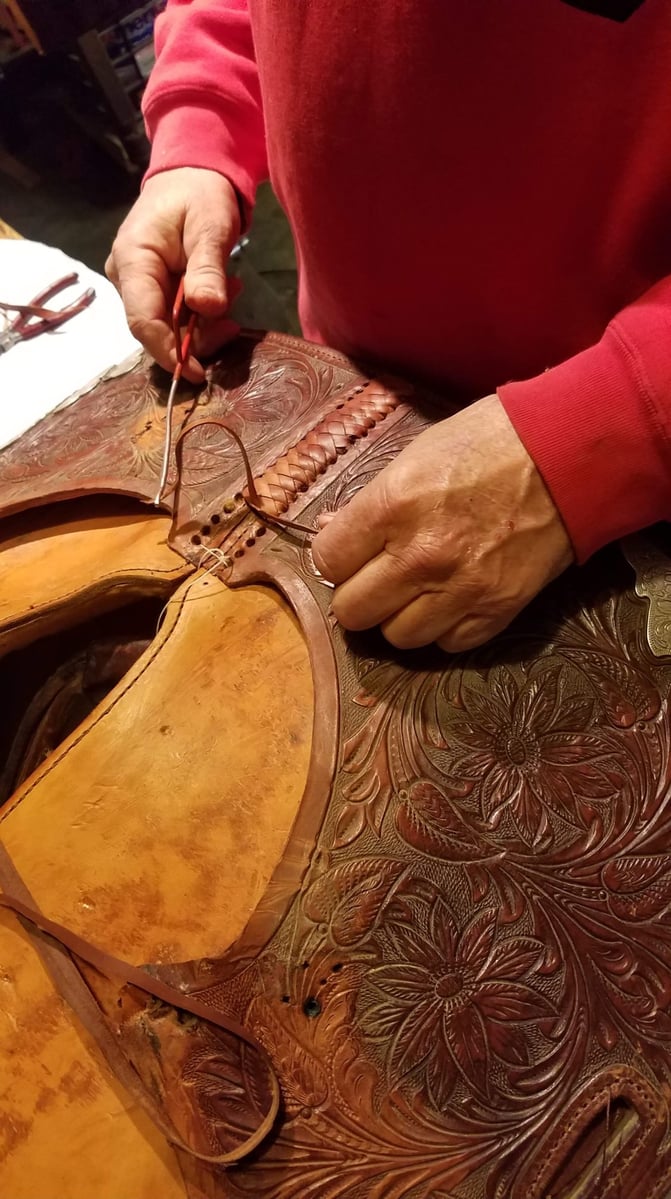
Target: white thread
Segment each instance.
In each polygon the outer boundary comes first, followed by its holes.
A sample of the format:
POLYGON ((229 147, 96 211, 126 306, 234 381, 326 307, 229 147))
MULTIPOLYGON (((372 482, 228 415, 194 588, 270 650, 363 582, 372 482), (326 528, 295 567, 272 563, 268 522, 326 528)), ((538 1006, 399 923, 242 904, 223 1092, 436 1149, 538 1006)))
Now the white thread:
MULTIPOLYGON (((199 569, 205 560, 211 556, 215 559, 211 567, 201 576, 197 579, 192 580, 192 584, 196 582, 202 582, 217 571, 220 567, 227 568, 232 565, 232 561, 219 547, 203 547, 198 567, 199 569)), ((205 598, 209 598, 208 595, 187 596, 185 597, 171 596, 161 610, 157 621, 156 636, 160 631, 166 613, 170 604, 176 602, 181 606, 205 598)))
POLYGON ((215 559, 213 566, 208 570, 208 574, 212 573, 217 567, 228 568, 233 564, 232 559, 219 547, 203 547, 198 567, 202 567, 205 561, 210 557, 215 559))

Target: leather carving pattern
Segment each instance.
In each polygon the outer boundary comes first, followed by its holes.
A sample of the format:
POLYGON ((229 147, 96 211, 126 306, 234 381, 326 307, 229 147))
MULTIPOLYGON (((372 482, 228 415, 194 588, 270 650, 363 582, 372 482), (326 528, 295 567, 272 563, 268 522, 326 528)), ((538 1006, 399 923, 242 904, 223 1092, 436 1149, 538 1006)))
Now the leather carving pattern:
MULTIPOLYGON (((671 935, 664 917, 671 900, 669 779, 670 731, 666 697, 670 663, 655 664, 640 635, 642 611, 615 585, 598 605, 570 615, 570 585, 564 584, 537 607, 536 619, 492 649, 448 667, 433 655, 416 656, 412 669, 369 640, 337 639, 344 705, 340 771, 302 895, 265 955, 264 988, 255 987, 247 974, 199 996, 218 1003, 234 999, 277 1065, 290 1116, 265 1156, 228 1183, 230 1193, 295 1197, 295 1161, 304 1162, 303 1184, 331 1197, 508 1194, 519 1174, 533 1173, 538 1132, 561 1134, 574 1094, 608 1066, 618 1074, 633 1068, 649 1104, 641 1139, 651 1142, 664 1119, 664 1093, 671 1029, 671 935), (539 634, 552 628, 558 603, 565 614, 544 646, 539 634)), ((650 1175, 641 1174, 630 1196, 645 1199, 650 1175)))
POLYGON ((142 496, 146 480, 152 478, 161 465, 158 458, 159 438, 153 431, 160 419, 157 375, 144 362, 138 370, 109 380, 78 400, 76 405, 52 414, 0 453, 0 482, 2 486, 2 514, 20 510, 54 494, 78 494, 80 482, 93 484, 88 490, 96 490, 95 482, 111 471, 121 480, 130 480, 131 492, 142 496))
MULTIPOLYGON (((494 645, 459 659, 432 651, 397 656, 376 635, 344 636, 328 615, 329 597, 312 571, 308 549, 287 537, 259 542, 234 569, 234 580, 282 576, 278 558, 306 583, 330 628, 338 664, 341 717, 339 767, 300 894, 253 966, 245 966, 245 941, 221 966, 208 962, 206 987, 197 967, 182 974, 203 1001, 234 1009, 266 1047, 280 1075, 286 1115, 277 1137, 256 1162, 241 1166, 217 1194, 293 1199, 300 1192, 355 1199, 509 1196, 538 1199, 546 1193, 549 1155, 559 1171, 598 1108, 622 1091, 630 1096, 631 1129, 576 1196, 617 1195, 625 1177, 631 1199, 643 1199, 663 1168, 657 1155, 668 1111, 665 1096, 671 1032, 671 863, 667 855, 671 818, 671 730, 668 707, 671 658, 655 656, 646 638, 646 611, 616 550, 558 582, 494 645)), ((391 426, 300 514, 308 523, 352 493, 417 430, 410 413, 391 426)))
POLYGON ((149 1094, 157 1098, 169 1124, 192 1152, 213 1158, 242 1151, 246 1143, 253 1142, 273 1105, 273 1094, 267 1067, 258 1052, 228 1032, 157 1000, 147 1006, 146 997, 131 987, 123 992, 123 1012, 115 1011, 112 999, 106 1013, 119 1045, 136 1071, 149 1094), (147 1044, 153 1046, 152 1055, 147 1054, 147 1044))
MULTIPOLYGON (((489 647, 453 658, 437 650, 397 654, 376 634, 346 635, 330 615, 330 593, 313 569, 308 538, 264 527, 244 507, 239 456, 226 432, 202 427, 185 440, 174 537, 185 553, 213 543, 229 557, 232 586, 268 579, 283 590, 304 624, 318 681, 315 766, 285 859, 246 931, 222 959, 153 967, 153 975, 244 1026, 265 1050, 280 1081, 283 1110, 273 1134, 253 1156, 223 1174, 182 1158, 193 1195, 222 1199, 540 1199, 570 1193, 573 1199, 661 1199, 671 1182, 669 1071, 671 1040, 671 784, 670 655, 650 637, 649 600, 635 591, 632 571, 616 548, 559 580, 489 647), (603 1111, 604 1127, 591 1152, 590 1130, 603 1111)), ((329 413, 361 405, 365 381, 352 368, 293 343, 266 339, 229 393, 216 384, 208 410, 243 431, 267 503, 314 528, 320 513, 340 507, 425 426, 426 419, 383 388, 366 420, 388 411, 346 454, 309 437, 329 413)), ((168 1012, 90 980, 119 1042, 190 1144, 221 1145, 221 1125, 235 1125, 236 1102, 255 1111, 254 1089, 238 1061, 235 1094, 225 1089, 230 1063, 218 1043, 168 1012)), ((336 434, 344 448, 351 434, 345 421, 336 434)))
MULTIPOLYGON (((407 394, 407 388, 397 383, 390 389, 375 379, 356 386, 288 453, 245 484, 240 492, 224 501, 222 515, 216 514, 189 539, 190 524, 176 530, 174 545, 187 557, 201 546, 219 553, 222 571, 228 582, 245 577, 249 564, 240 562, 268 531, 268 520, 276 533, 289 511, 293 520, 285 520, 290 528, 296 516, 334 478, 347 477, 360 454, 383 433, 382 422, 402 420, 409 410, 400 397, 407 394)), ((186 443, 202 429, 213 427, 219 432, 219 427, 207 417, 185 430, 181 440, 186 443)), ((222 434, 235 441, 234 427, 227 422, 222 434)), ((419 427, 420 416, 413 412, 413 436, 419 427)), ((249 461, 244 442, 240 439, 239 448, 249 461)), ((345 502, 342 486, 338 498, 340 503, 345 502)), ((310 526, 303 526, 303 532, 311 532, 310 526)), ((211 566, 206 554, 202 562, 211 566)), ((186 444, 182 453, 189 453, 186 444)))
MULTIPOLYGON (((0 516, 42 503, 49 498, 64 498, 88 492, 125 494, 151 503, 160 473, 164 439, 164 425, 169 377, 144 358, 134 372, 105 381, 70 407, 54 413, 0 454, 0 516)), ((228 420, 243 438, 255 470, 261 473, 277 458, 283 447, 297 444, 348 391, 367 383, 366 377, 339 354, 280 334, 241 337, 213 368, 211 393, 182 384, 174 410, 173 441, 188 425, 209 416, 228 420)), ((193 558, 191 538, 202 526, 211 526, 211 514, 225 522, 224 502, 240 492, 244 479, 239 451, 225 432, 202 428, 190 433, 182 463, 180 487, 175 497, 175 467, 171 468, 165 503, 174 510, 179 549, 193 558)))
MULTIPOLYGON (((225 1194, 294 1196, 297 1183, 292 1163, 304 1161, 300 1176, 328 1195, 384 1196, 391 1177, 397 1195, 485 1194, 541 1195, 542 1169, 532 1147, 543 1132, 545 1161, 559 1159, 590 1117, 599 1096, 625 1090, 635 1101, 636 1128, 612 1169, 599 1176, 600 1196, 626 1176, 628 1159, 637 1165, 628 1193, 638 1199, 644 1162, 647 1187, 667 1110, 661 1091, 666 1061, 669 950, 660 921, 671 897, 664 844, 668 782, 668 660, 654 660, 646 640, 643 604, 634 599, 626 573, 613 557, 609 585, 577 602, 569 577, 497 645, 460 663, 426 654, 400 660, 369 638, 343 639, 327 617, 327 598, 314 573, 307 544, 268 532, 233 563, 232 580, 295 577, 309 587, 337 648, 343 709, 340 770, 325 812, 322 795, 311 796, 316 834, 309 873, 290 911, 264 903, 264 938, 243 941, 223 962, 196 963, 161 971, 219 1009, 236 1013, 267 1049, 281 1076, 285 1113, 282 1129, 257 1160, 228 1177, 225 1194)), ((370 449, 326 470, 318 500, 299 494, 308 519, 340 505, 413 436, 422 422, 407 410, 372 439, 370 449)), ((216 1048, 193 1064, 188 1123, 196 1119, 194 1143, 213 1144, 212 1086, 216 1087, 216 1048)), ((170 1077, 163 1082, 164 1102, 178 1124, 181 1092, 170 1077)), ((144 1075, 141 1036, 136 1067, 144 1075)))
POLYGON ((242 350, 230 351, 214 371, 210 401, 199 405, 182 427, 184 435, 180 450, 181 481, 176 500, 176 528, 182 550, 188 550, 187 533, 201 536, 204 545, 209 543, 208 531, 212 527, 215 543, 226 523, 236 523, 240 515, 240 505, 244 480, 243 466, 238 448, 225 431, 205 424, 212 418, 224 420, 242 438, 255 472, 260 474, 277 458, 279 449, 297 443, 342 397, 344 390, 364 383, 366 378, 353 371, 345 359, 316 347, 307 347, 295 339, 269 335, 242 356, 242 350))

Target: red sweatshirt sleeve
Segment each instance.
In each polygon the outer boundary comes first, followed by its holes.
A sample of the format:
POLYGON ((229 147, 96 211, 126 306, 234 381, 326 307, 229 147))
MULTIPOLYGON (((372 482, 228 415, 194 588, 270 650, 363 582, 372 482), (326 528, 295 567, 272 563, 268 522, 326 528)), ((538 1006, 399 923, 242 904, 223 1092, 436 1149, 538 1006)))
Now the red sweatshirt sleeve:
POLYGON ((666 278, 622 311, 609 324, 600 343, 530 381, 506 384, 498 393, 519 436, 538 467, 569 532, 579 562, 608 542, 671 516, 671 277, 666 278))
POLYGON ((155 32, 156 60, 143 100, 143 114, 153 149, 148 176, 167 169, 189 166, 213 169, 227 176, 250 208, 253 203, 257 186, 267 175, 266 146, 258 73, 246 0, 170 0, 164 13, 157 19, 155 32))

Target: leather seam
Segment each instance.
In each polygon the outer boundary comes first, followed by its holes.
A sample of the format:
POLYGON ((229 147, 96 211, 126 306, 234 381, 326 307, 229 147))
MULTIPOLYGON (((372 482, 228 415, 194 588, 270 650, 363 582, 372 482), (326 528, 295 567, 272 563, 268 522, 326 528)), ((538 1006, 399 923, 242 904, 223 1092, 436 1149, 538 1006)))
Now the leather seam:
MULTIPOLYGON (((76 600, 78 596, 87 597, 90 593, 90 589, 76 590, 60 596, 36 611, 35 610, 27 620, 18 619, 12 623, 4 624, 0 621, 0 638, 7 632, 13 631, 19 628, 28 627, 32 624, 38 622, 60 605, 76 600)), ((107 582, 116 578, 121 582, 125 580, 133 581, 136 576, 146 579, 147 575, 141 572, 141 568, 134 568, 129 574, 116 576, 112 574, 100 576, 99 583, 107 582)), ((156 569, 152 573, 156 575, 170 575, 184 571, 184 566, 178 566, 171 569, 156 569)))
MULTIPOLYGON (((625 1175, 630 1165, 638 1153, 641 1147, 651 1135, 653 1129, 649 1128, 647 1129, 642 1129, 639 1136, 634 1135, 631 1139, 629 1147, 625 1152, 624 1157, 618 1156, 615 1160, 619 1164, 615 1174, 608 1184, 608 1189, 612 1193, 614 1187, 617 1187, 625 1175)), ((654 1109, 650 1103, 651 1114, 654 1114, 654 1109)))
MULTIPOLYGON (((325 347, 313 342, 309 344, 311 351, 323 361, 333 365, 342 365, 350 369, 354 368, 362 377, 366 377, 357 363, 355 363, 344 354, 332 351, 325 347)), ((266 340, 271 339, 273 344, 280 345, 287 349, 293 349, 300 340, 287 334, 273 333, 267 335, 266 340)))
POLYGON ((167 633, 164 639, 154 650, 148 660, 141 669, 86 728, 44 769, 26 791, 16 798, 14 802, 10 801, 6 811, 0 815, 0 822, 14 811, 31 793, 68 755, 72 750, 78 746, 117 705, 143 676, 169 642, 178 627, 188 593, 193 585, 191 583, 181 600, 179 610, 176 614, 173 626, 167 633))
MULTIPOLYGON (((539 1165, 529 1181, 532 1194, 537 1194, 535 1189, 549 1166, 550 1170, 554 1163, 563 1151, 572 1132, 576 1130, 584 1114, 596 1105, 606 1092, 602 1091, 583 1100, 574 1111, 565 1128, 565 1132, 560 1142, 544 1161, 539 1165)), ((629 1080, 627 1089, 637 1093, 650 1117, 654 1119, 655 1108, 646 1090, 634 1080, 629 1080)), ((619 1178, 628 1165, 632 1155, 632 1149, 630 1148, 614 1179, 609 1182, 609 1186, 619 1178)), ((651 1129, 641 1129, 640 1134, 632 1138, 636 1146, 640 1145, 640 1139, 649 1137, 651 1129)))

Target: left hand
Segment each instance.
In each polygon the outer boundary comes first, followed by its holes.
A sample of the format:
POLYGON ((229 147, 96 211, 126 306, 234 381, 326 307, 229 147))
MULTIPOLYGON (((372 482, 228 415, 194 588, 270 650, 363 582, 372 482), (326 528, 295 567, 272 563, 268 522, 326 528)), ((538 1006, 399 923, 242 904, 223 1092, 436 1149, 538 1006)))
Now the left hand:
POLYGON ((492 394, 423 432, 324 526, 313 541, 313 559, 322 576, 336 584, 332 611, 346 629, 360 630, 379 625, 388 641, 399 648, 415 648, 436 641, 445 651, 458 652, 480 645, 502 630, 542 587, 564 570, 574 560, 570 541, 558 512, 534 464, 512 426, 498 397, 492 394))

